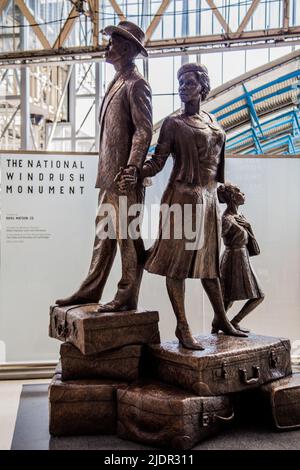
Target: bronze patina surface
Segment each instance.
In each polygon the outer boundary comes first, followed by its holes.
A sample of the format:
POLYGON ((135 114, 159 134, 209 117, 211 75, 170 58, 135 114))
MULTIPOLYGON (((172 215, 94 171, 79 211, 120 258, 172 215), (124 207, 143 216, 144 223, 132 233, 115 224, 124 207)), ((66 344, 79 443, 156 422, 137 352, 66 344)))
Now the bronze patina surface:
MULTIPOLYGON (((262 396, 263 394, 264 402, 264 406, 268 408, 275 428, 279 430, 285 430, 300 429, 300 373, 294 373, 289 376, 262 386, 259 391, 262 396)), ((257 421, 259 418, 257 415, 257 421)))
POLYGON ((80 305, 76 307, 61 307, 55 306, 50 308, 50 321, 49 336, 64 341, 70 342, 80 350, 82 354, 94 354, 132 344, 140 344, 159 343, 160 339, 158 327, 158 312, 152 311, 135 310, 124 312, 98 312, 98 304, 92 304, 88 305, 80 305))
POLYGON ((238 211, 240 205, 245 204, 245 195, 237 186, 227 183, 218 187, 218 198, 221 203, 226 203, 227 207, 224 212, 222 218, 222 236, 225 248, 221 258, 221 282, 225 309, 227 313, 235 301, 240 300, 248 300, 231 321, 235 328, 245 332, 249 331, 240 328, 239 323, 261 303, 264 299, 264 294, 257 277, 251 265, 250 257, 258 255, 260 251, 259 247, 254 235, 252 227, 243 214, 238 211))
POLYGON ((120 437, 150 444, 155 446, 173 448, 183 450, 189 449, 204 439, 215 434, 222 429, 222 425, 231 421, 234 417, 234 413, 231 399, 225 396, 211 397, 200 397, 188 392, 166 384, 155 382, 141 382, 131 385, 125 389, 118 389, 118 422, 117 433, 120 437))
POLYGON ((86 434, 112 434, 116 432, 117 418, 117 389, 120 387, 126 387, 126 383, 104 379, 100 380, 90 380, 62 381, 60 374, 56 374, 53 379, 49 387, 49 429, 51 434, 55 436, 88 435, 86 434))
POLYGON ((127 381, 137 380, 139 375, 139 366, 141 354, 141 345, 131 345, 93 355, 84 355, 74 346, 70 343, 66 342, 61 345, 60 352, 62 368, 62 380, 101 378, 120 379, 127 381))
MULTIPOLYGON (((194 339, 188 325, 185 308, 185 278, 200 278, 214 310, 213 328, 216 332, 220 330, 229 335, 246 336, 243 332, 236 329, 227 319, 223 301, 220 279, 219 263, 221 232, 221 222, 218 211, 217 184, 224 181, 224 163, 225 133, 213 115, 201 110, 201 103, 210 92, 210 82, 208 72, 204 65, 190 63, 182 66, 178 71, 179 93, 183 106, 182 111, 165 119, 162 125, 154 155, 146 160, 142 168, 142 177, 154 176, 162 170, 169 156, 173 157, 173 169, 161 202, 162 207, 168 206, 170 214, 168 221, 172 220, 171 214, 175 205, 182 207, 189 205, 191 209, 190 217, 194 222, 201 217, 203 221, 193 240, 188 240, 185 236, 177 237, 175 233, 176 223, 171 221, 170 236, 164 237, 164 220, 161 213, 158 239, 150 250, 145 267, 149 272, 165 276, 168 293, 177 321, 177 325, 175 333, 180 342, 188 349, 200 350, 204 347, 194 339), (187 242, 192 243, 198 240, 203 240, 193 249, 187 247, 187 242), (201 207, 201 216, 198 215, 201 207)), ((120 188, 127 188, 133 179, 129 176, 123 175, 120 182, 120 188)))
POLYGON ((152 365, 154 375, 161 380, 168 383, 180 386, 197 394, 203 396, 219 395, 246 390, 257 387, 265 383, 291 374, 290 344, 289 340, 262 336, 250 334, 248 338, 238 338, 221 334, 217 335, 199 336, 198 338, 205 347, 205 351, 190 351, 180 345, 178 341, 165 342, 159 345, 149 346, 149 365, 152 365))
POLYGON ((118 244, 120 250, 122 266, 122 275, 114 298, 110 303, 98 307, 103 311, 116 311, 136 309, 145 258, 144 242, 140 236, 135 239, 129 236, 124 236, 117 221, 121 219, 124 226, 128 228, 133 217, 129 216, 127 211, 120 202, 119 196, 127 196, 127 205, 140 204, 144 202, 144 189, 140 174, 152 137, 152 110, 150 86, 135 66, 135 59, 139 53, 145 54, 143 31, 136 25, 128 21, 121 21, 118 26, 109 26, 104 29, 110 37, 106 53, 106 61, 114 66, 116 73, 105 94, 99 112, 100 139, 99 146, 99 159, 96 186, 99 190, 98 209, 95 224, 96 235, 88 274, 77 291, 69 297, 57 300, 56 303, 61 306, 99 302, 114 260, 118 244), (133 179, 127 190, 121 192, 118 186, 118 181, 122 175, 130 175, 133 179), (107 215, 115 236, 107 237, 107 215), (111 207, 109 214, 103 208, 111 207))

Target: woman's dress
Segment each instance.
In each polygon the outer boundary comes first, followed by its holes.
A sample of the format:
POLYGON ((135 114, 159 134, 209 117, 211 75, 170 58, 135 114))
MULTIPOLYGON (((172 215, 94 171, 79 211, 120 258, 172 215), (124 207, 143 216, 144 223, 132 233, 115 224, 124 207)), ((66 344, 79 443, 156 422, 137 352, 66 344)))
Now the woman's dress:
POLYGON ((225 133, 216 120, 209 114, 202 111, 198 117, 190 117, 182 113, 167 118, 163 123, 154 155, 144 163, 143 176, 153 176, 161 170, 170 154, 174 159, 173 169, 168 184, 161 201, 161 209, 159 228, 159 236, 150 250, 145 267, 149 272, 178 279, 193 278, 216 278, 220 276, 219 263, 221 232, 221 217, 218 204, 217 193, 217 182, 224 182, 224 157, 225 133), (177 218, 179 208, 182 217, 177 218))

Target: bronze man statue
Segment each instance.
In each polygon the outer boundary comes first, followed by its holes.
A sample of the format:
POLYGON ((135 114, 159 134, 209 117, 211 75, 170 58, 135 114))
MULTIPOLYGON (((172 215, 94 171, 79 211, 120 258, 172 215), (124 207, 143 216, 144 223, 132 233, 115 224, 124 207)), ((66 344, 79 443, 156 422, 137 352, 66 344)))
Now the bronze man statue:
MULTIPOLYGON (((205 99, 210 90, 210 82, 206 66, 190 63, 182 66, 178 72, 179 94, 184 106, 184 111, 166 118, 163 122, 154 155, 144 163, 141 177, 151 177, 162 170, 168 157, 172 155, 174 163, 169 182, 160 203, 170 207, 170 213, 176 205, 182 206, 182 213, 185 205, 191 206, 193 222, 199 216, 204 221, 197 236, 201 242, 198 248, 186 249, 187 240, 184 236, 179 239, 170 232, 171 238, 164 237, 164 222, 160 216, 159 237, 150 251, 145 267, 149 272, 165 276, 169 296, 177 321, 176 335, 182 345, 189 349, 204 349, 193 337, 187 321, 185 309, 185 278, 200 278, 214 310, 213 328, 216 333, 220 330, 229 335, 247 336, 235 329, 227 319, 223 301, 220 279, 219 262, 219 244, 221 240, 221 220, 219 216, 217 194, 217 184, 224 181, 224 159, 225 133, 213 116, 201 110, 201 101, 205 99), (197 215, 198 208, 201 213, 197 215)), ((133 177, 125 175, 121 178, 120 187, 127 188, 133 177)), ((173 230, 177 225, 173 222, 173 230)))
POLYGON ((128 21, 122 21, 116 26, 108 26, 103 30, 110 38, 106 54, 106 61, 114 66, 116 73, 105 94, 99 113, 100 134, 99 159, 96 187, 99 188, 99 200, 98 215, 96 219, 96 232, 91 263, 88 274, 78 290, 70 297, 55 301, 59 306, 89 303, 95 303, 99 301, 114 260, 118 243, 120 249, 122 265, 122 276, 115 297, 111 302, 99 306, 99 311, 120 311, 136 308, 144 261, 144 245, 141 237, 134 239, 128 236, 121 235, 119 224, 114 220, 115 238, 105 237, 104 216, 101 210, 104 204, 109 204, 114 208, 117 221, 121 220, 128 227, 130 220, 126 210, 121 209, 119 198, 122 194, 118 188, 118 181, 122 175, 130 175, 132 179, 130 187, 126 192, 127 200, 127 206, 143 203, 144 193, 140 173, 152 138, 152 115, 151 92, 150 86, 137 69, 134 62, 135 58, 140 54, 147 57, 147 52, 143 45, 144 39, 144 33, 138 26, 128 21))
POLYGON ((249 330, 242 329, 238 324, 264 300, 264 294, 250 262, 249 256, 259 255, 260 251, 251 226, 244 216, 238 212, 239 206, 245 204, 245 196, 238 187, 228 183, 218 187, 218 197, 220 202, 228 205, 222 216, 222 236, 225 248, 221 258, 221 281, 223 293, 225 310, 227 311, 232 307, 234 301, 243 300, 248 300, 240 311, 234 317, 230 323, 237 329, 246 332, 249 330))

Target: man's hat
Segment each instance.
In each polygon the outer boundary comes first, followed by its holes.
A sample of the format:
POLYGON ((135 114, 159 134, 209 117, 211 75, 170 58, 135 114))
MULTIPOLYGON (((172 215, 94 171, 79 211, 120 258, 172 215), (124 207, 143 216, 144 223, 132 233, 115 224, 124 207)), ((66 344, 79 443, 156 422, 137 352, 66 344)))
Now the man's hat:
POLYGON ((103 29, 104 33, 110 36, 115 33, 120 35, 124 37, 129 40, 133 41, 138 47, 142 55, 146 56, 147 58, 148 54, 144 46, 145 35, 141 28, 135 24, 131 22, 127 21, 121 21, 117 26, 113 25, 108 26, 103 29))

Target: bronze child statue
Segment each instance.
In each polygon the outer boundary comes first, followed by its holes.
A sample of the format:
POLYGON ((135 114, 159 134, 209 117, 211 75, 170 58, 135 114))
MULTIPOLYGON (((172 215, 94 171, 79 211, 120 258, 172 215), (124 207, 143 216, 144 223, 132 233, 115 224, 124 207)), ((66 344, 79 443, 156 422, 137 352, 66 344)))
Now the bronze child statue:
POLYGON ((221 281, 226 313, 236 300, 248 300, 239 312, 232 320, 231 323, 235 328, 241 331, 248 332, 247 330, 240 328, 239 323, 264 300, 264 295, 250 262, 249 256, 254 256, 260 253, 258 245, 254 237, 251 226, 243 215, 237 211, 239 206, 244 204, 245 200, 245 195, 241 192, 239 188, 229 183, 218 186, 218 198, 221 203, 226 203, 227 207, 223 214, 222 221, 222 236, 225 247, 225 250, 221 258, 221 281))

